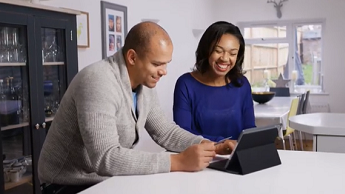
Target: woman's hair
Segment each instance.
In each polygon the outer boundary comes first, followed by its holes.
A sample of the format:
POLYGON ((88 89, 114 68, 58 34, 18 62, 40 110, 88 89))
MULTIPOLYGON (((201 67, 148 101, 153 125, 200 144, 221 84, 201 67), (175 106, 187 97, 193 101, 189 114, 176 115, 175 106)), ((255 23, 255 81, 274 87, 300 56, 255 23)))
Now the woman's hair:
POLYGON ((196 61, 194 69, 198 71, 203 74, 208 71, 210 67, 209 64, 209 58, 214 50, 216 45, 224 34, 230 34, 236 37, 239 41, 240 45, 235 66, 226 74, 225 79, 226 83, 229 83, 228 80, 231 80, 231 82, 234 86, 239 87, 243 84, 238 81, 244 74, 242 66, 244 60, 245 44, 243 37, 238 27, 230 23, 223 21, 219 21, 214 23, 206 29, 199 42, 196 52, 195 51, 196 57, 196 61))

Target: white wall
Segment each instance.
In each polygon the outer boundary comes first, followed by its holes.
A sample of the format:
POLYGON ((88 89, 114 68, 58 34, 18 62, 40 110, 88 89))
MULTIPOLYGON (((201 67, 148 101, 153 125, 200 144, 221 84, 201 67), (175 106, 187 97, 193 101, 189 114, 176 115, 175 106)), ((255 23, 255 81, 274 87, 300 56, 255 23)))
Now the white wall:
MULTIPOLYGON (((194 54, 199 40, 193 36, 192 28, 200 28, 204 29, 213 22, 213 13, 211 8, 213 5, 212 0, 123 0, 108 0, 108 2, 127 6, 128 12, 128 30, 143 19, 160 19, 159 23, 171 36, 174 46, 173 60, 168 66, 168 75, 162 78, 157 87, 158 92, 162 107, 165 111, 168 118, 172 120, 172 115, 173 93, 175 83, 178 77, 192 68, 195 60, 194 54)), ((101 60, 102 53, 101 26, 100 0, 52 0, 50 1, 41 1, 42 4, 79 10, 89 12, 90 22, 89 20, 90 30, 90 48, 86 49, 79 49, 78 54, 79 66, 79 70, 94 62, 101 60)), ((146 132, 141 131, 141 139, 137 148, 150 151, 161 150, 151 140, 146 132)))
MULTIPOLYGON (((326 19, 326 26, 324 30, 323 43, 323 59, 322 57, 324 75, 325 89, 330 95, 326 98, 325 96, 312 96, 312 101, 328 100, 330 104, 332 112, 345 112, 345 105, 344 101, 345 97, 345 88, 341 83, 345 83, 345 63, 344 65, 345 57, 344 51, 345 35, 345 27, 344 23, 345 13, 345 1, 341 0, 290 0, 284 3, 282 10, 283 15, 281 20, 292 20, 313 19, 317 18, 326 19)), ((267 4, 265 0, 244 0, 240 1, 236 0, 218 0, 214 6, 215 20, 225 20, 234 23, 256 21, 266 21, 277 20, 276 12, 272 4, 267 4)))
MULTIPOLYGON (((174 45, 173 61, 168 66, 168 75, 162 78, 157 87, 162 106, 167 114, 168 118, 172 119, 172 110, 173 90, 177 77, 193 68, 194 60, 194 53, 196 49, 198 40, 192 35, 192 28, 205 28, 213 22, 213 14, 210 8, 213 5, 211 0, 149 0, 145 1, 141 0, 107 0, 109 2, 127 6, 128 10, 128 30, 133 26, 138 23, 144 18, 159 19, 159 24, 168 31, 171 37, 174 45)), ((79 70, 94 62, 101 60, 102 52, 101 27, 100 0, 53 0, 49 1, 41 1, 42 4, 79 10, 89 12, 90 22, 90 43, 91 47, 86 49, 79 49, 78 53, 79 65, 79 70)))

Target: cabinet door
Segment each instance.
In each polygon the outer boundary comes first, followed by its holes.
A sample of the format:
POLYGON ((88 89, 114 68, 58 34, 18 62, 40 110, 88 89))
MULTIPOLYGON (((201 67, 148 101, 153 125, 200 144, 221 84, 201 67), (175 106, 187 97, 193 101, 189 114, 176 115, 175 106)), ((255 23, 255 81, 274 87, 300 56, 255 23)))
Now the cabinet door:
POLYGON ((28 49, 29 45, 33 45, 34 36, 34 28, 29 28, 31 22, 33 25, 33 18, 23 15, 0 12, 0 120, 1 128, 0 139, 0 155, 3 158, 0 163, 3 167, 0 176, 0 193, 33 193, 32 180, 32 154, 31 140, 32 120, 37 119, 31 108, 35 98, 36 93, 35 88, 30 88, 31 84, 35 84, 35 78, 28 75, 34 75, 35 69, 33 65, 35 64, 35 57, 31 57, 33 50, 28 49))
MULTIPOLYGON (((72 21, 65 18, 57 19, 44 18, 40 17, 35 17, 35 32, 37 36, 35 44, 36 47, 35 52, 38 60, 36 68, 37 72, 36 77, 38 84, 37 90, 38 92, 37 98, 38 102, 35 106, 38 112, 39 118, 39 122, 35 124, 39 127, 33 134, 40 141, 33 142, 34 146, 40 148, 36 150, 33 150, 34 160, 38 161, 37 155, 38 157, 47 133, 57 111, 61 100, 67 88, 68 84, 76 73, 78 64, 77 63, 77 47, 76 40, 74 38, 74 32, 72 29, 77 27, 72 21)), ((35 193, 38 193, 39 185, 35 184, 35 193)), ((36 175, 34 179, 38 182, 36 175)), ((34 164, 34 168, 38 165, 34 164)))

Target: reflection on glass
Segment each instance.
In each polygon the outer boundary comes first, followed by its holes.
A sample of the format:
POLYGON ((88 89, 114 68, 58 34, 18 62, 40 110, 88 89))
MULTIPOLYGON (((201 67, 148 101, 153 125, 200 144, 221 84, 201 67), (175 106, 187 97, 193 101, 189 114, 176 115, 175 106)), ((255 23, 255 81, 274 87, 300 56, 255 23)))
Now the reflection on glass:
POLYGON ((21 124, 25 123, 29 121, 29 114, 28 83, 26 75, 26 66, 0 66, 0 115, 1 127, 2 129, 7 126, 21 124))
POLYGON ((27 57, 26 49, 25 28, 14 26, 13 27, 0 25, 0 109, 1 139, 3 150, 3 172, 4 182, 5 194, 10 193, 20 194, 23 190, 27 193, 32 193, 32 169, 31 148, 28 139, 30 139, 30 132, 29 121, 30 117, 29 104, 29 95, 27 69, 26 63, 27 57))
POLYGON ((63 48, 64 43, 63 40, 62 31, 54 29, 47 28, 43 28, 41 29, 42 41, 42 58, 43 62, 59 62, 64 61, 63 48))
POLYGON ((53 118, 57 111, 59 106, 62 95, 62 91, 61 87, 66 83, 66 72, 64 64, 64 40, 64 30, 44 28, 41 30, 42 34, 42 47, 43 69, 43 73, 44 81, 43 85, 44 93, 44 111, 46 118, 53 118), (59 63, 53 63, 57 61, 59 63))
POLYGON ((23 41, 22 43, 20 38, 20 35, 24 32, 20 29, 22 28, 8 27, 1 27, 0 25, 0 63, 6 63, 11 62, 9 63, 18 62, 26 62, 26 52, 25 50, 26 46, 23 41))
POLYGON ((57 66, 50 65, 48 66, 44 66, 44 88, 45 114, 46 117, 53 117, 56 113, 58 109, 60 101, 62 96, 61 85, 63 82, 64 84, 65 76, 65 69, 61 66, 55 65, 57 66), (62 83, 61 82, 60 80, 62 80, 62 83))

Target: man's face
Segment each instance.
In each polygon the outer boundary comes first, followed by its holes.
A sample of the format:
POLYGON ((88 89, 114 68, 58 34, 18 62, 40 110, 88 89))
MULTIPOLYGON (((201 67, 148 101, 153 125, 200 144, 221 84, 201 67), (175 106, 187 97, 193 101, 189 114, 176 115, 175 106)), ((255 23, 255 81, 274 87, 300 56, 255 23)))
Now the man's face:
POLYGON ((161 77, 167 74, 167 64, 172 60, 172 56, 173 48, 172 44, 165 41, 161 41, 160 43, 155 44, 151 44, 150 49, 140 57, 137 57, 137 60, 135 64, 138 74, 137 76, 141 78, 141 84, 149 88, 154 88, 161 77))

